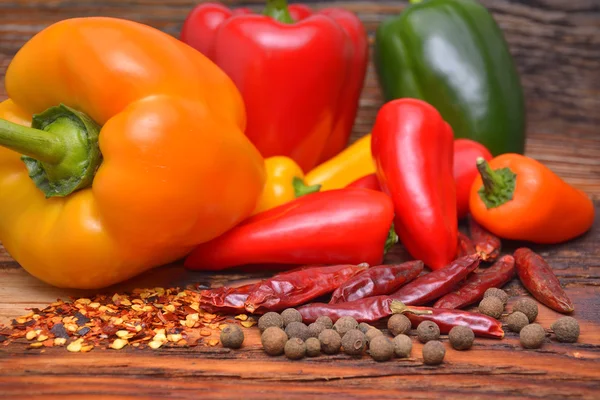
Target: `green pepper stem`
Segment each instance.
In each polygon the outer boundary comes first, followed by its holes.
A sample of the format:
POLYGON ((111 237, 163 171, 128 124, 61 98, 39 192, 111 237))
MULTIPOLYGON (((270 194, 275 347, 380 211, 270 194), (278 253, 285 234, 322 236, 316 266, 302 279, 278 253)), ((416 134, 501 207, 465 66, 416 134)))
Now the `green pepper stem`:
POLYGON ((417 315, 429 315, 433 313, 431 310, 423 309, 419 309, 408 306, 398 300, 392 300, 390 305, 390 309, 393 314, 397 314, 410 313, 417 315))
POLYGON ((491 168, 485 159, 479 156, 476 161, 476 165, 479 172, 482 178, 486 194, 492 194, 504 188, 505 184, 501 177, 493 170, 491 168))
POLYGON ((396 235, 394 224, 392 223, 391 227, 388 233, 388 236, 385 243, 384 250, 384 254, 386 254, 397 242, 398 244, 399 238, 397 234, 396 235))
POLYGON ((282 23, 290 24, 295 23, 289 12, 287 0, 267 0, 265 10, 264 8, 263 14, 272 18, 282 23))
POLYGON ((409 0, 409 3, 412 4, 417 4, 422 2, 424 0, 409 0))
POLYGON ((36 159, 45 163, 56 164, 64 157, 66 150, 65 145, 60 136, 55 133, 41 130, 20 125, 6 120, 0 119, 0 145, 19 153, 36 159))
POLYGON ((512 200, 516 184, 516 174, 509 168, 504 168, 493 170, 484 158, 479 157, 476 161, 476 165, 482 179, 483 185, 478 191, 480 197, 488 209, 500 206, 508 201, 512 200))
POLYGON ((296 198, 319 191, 322 185, 318 184, 307 186, 301 178, 294 177, 292 181, 292 185, 294 189, 295 195, 296 198))

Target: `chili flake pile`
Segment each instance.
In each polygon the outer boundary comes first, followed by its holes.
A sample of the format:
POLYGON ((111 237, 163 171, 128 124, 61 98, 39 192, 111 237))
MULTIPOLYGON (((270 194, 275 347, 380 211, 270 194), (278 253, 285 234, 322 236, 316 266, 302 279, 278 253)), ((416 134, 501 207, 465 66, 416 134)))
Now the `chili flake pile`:
MULTIPOLYGON (((178 288, 156 288, 152 289, 136 289, 130 294, 99 295, 92 298, 82 298, 66 301, 58 300, 41 310, 34 307, 28 315, 14 319, 10 327, 0 327, 0 344, 7 345, 15 341, 28 340, 31 348, 65 346, 69 352, 88 352, 97 347, 103 349, 120 349, 129 346, 141 349, 145 348, 158 349, 162 347, 193 347, 199 345, 216 346, 219 342, 219 332, 226 326, 224 322, 227 317, 207 312, 199 307, 200 293, 190 290, 182 290, 178 288)), ((255 324, 254 320, 243 314, 236 317, 245 328, 255 324)))

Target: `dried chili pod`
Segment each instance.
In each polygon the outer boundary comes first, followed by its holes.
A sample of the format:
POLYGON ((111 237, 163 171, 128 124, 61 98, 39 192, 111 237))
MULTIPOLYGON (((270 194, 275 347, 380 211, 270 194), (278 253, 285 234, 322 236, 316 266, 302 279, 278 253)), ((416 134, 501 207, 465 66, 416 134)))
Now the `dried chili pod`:
POLYGON ((458 232, 458 237, 457 256, 458 258, 470 255, 476 253, 475 247, 471 239, 467 236, 461 232, 458 232))
POLYGON ((499 257, 501 248, 501 239, 488 231, 480 225, 469 215, 469 228, 472 242, 475 246, 475 250, 485 262, 493 262, 499 257))
MULTIPOLYGON (((393 300, 388 296, 375 296, 361 299, 354 301, 334 304, 318 303, 313 303, 297 308, 301 314, 305 323, 314 322, 319 316, 327 316, 335 321, 343 317, 351 317, 360 322, 373 322, 389 316, 393 314, 392 310, 390 306, 393 300)), ((414 307, 405 307, 401 312, 431 313, 427 310, 418 310, 414 307)))
POLYGON ((200 294, 200 306, 204 309, 211 312, 230 313, 237 313, 245 311, 244 304, 250 293, 257 285, 257 283, 253 283, 237 287, 223 287, 207 290, 203 290, 200 294))
POLYGON ((480 256, 476 254, 472 254, 457 259, 445 267, 434 271, 428 274, 423 275, 404 286, 397 291, 390 295, 390 297, 403 303, 409 305, 422 305, 434 300, 452 291, 466 276, 477 268, 480 262, 480 256))
POLYGON ((357 300, 363 298, 381 295, 386 295, 395 291, 405 284, 415 279, 422 271, 424 267, 423 261, 416 260, 400 264, 387 265, 383 265, 372 267, 356 275, 345 282, 334 291, 329 304, 333 304, 357 300))
POLYGON ((415 328, 423 321, 431 321, 437 324, 440 329, 440 334, 448 334, 454 326, 466 326, 470 328, 476 336, 500 339, 505 335, 500 321, 482 314, 453 309, 448 309, 424 307, 408 307, 401 302, 395 300, 391 302, 390 307, 393 313, 404 313, 411 321, 412 327, 415 328))
POLYGON ((307 267, 278 274, 259 283, 245 301, 245 309, 249 312, 278 311, 290 307, 294 307, 333 291, 350 278, 369 267, 362 265, 334 265, 332 266, 323 266, 307 267))
POLYGON ((436 308, 445 308, 450 309, 461 308, 474 303, 482 299, 486 290, 490 288, 499 288, 511 280, 515 275, 515 259, 510 255, 505 255, 499 259, 490 267, 486 269, 481 269, 471 275, 456 291, 449 293, 437 300, 433 307, 436 308))
POLYGON ((514 253, 517 272, 520 280, 530 293, 540 302, 558 312, 567 313, 574 311, 574 305, 561 286, 559 281, 552 269, 542 257, 528 248, 519 248, 514 253))

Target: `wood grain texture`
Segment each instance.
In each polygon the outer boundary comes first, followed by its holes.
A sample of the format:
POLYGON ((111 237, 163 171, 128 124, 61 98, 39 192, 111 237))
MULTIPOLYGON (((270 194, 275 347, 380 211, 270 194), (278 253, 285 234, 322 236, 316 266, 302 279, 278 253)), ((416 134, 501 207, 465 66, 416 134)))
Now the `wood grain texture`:
MULTIPOLYGON (((343 398, 517 398, 600 398, 600 219, 598 215, 593 230, 575 241, 555 246, 533 246, 549 261, 575 304, 575 317, 582 323, 579 343, 568 345, 548 339, 540 350, 522 350, 515 335, 509 332, 504 340, 477 340, 473 349, 465 352, 447 351, 446 363, 439 367, 426 367, 421 360, 421 345, 415 342, 411 359, 378 363, 367 357, 355 359, 342 355, 292 362, 281 357, 271 358, 262 353, 257 329, 249 329, 243 350, 231 351, 218 347, 207 348, 144 350, 97 350, 84 354, 70 354, 63 347, 32 351, 24 343, 0 348, 0 392, 3 398, 196 398, 306 398, 339 396, 343 398)), ((600 137, 597 133, 600 121, 600 3, 596 0, 483 0, 503 29, 517 63, 526 93, 528 112, 527 154, 544 162, 566 180, 600 199, 600 137)), ((191 0, 0 0, 0 99, 6 98, 3 83, 5 70, 17 50, 35 33, 52 23, 65 18, 98 15, 127 18, 148 24, 176 36, 187 13, 196 2, 191 0)), ((40 307, 62 297, 94 295, 88 291, 67 291, 48 286, 31 277, 16 264, 0 245, 0 324, 25 313, 25 307, 40 307)), ((199 282, 215 286, 252 281, 262 276, 240 273, 210 274, 186 271, 178 263, 153 270, 120 285, 106 289, 107 293, 130 290, 137 287, 180 286, 199 282)), ((379 21, 404 9, 406 1, 317 2, 314 7, 339 6, 357 12, 372 36, 379 21)), ((382 100, 372 65, 369 69, 352 140, 369 131, 382 100)), ((538 321, 546 328, 560 315, 541 305, 538 321)), ((508 287, 512 302, 527 292, 514 280, 508 287)), ((386 259, 390 262, 407 258, 400 245, 386 259)), ((261 1, 243 2, 259 10, 261 1)), ((507 243, 507 250, 514 250, 520 243, 507 243)), ((596 201, 597 215, 600 211, 600 202, 596 201)))

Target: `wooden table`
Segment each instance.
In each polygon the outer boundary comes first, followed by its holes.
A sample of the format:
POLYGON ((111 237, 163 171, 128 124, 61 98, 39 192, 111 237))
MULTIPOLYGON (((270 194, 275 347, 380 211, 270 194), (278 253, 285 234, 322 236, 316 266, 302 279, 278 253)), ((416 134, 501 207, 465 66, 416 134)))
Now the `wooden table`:
MULTIPOLYGON (((422 346, 415 342, 411 359, 378 363, 366 356, 358 360, 342 355, 292 362, 281 357, 271 358, 262 353, 257 329, 248 329, 244 349, 231 351, 218 347, 197 347, 188 349, 134 350, 96 350, 83 354, 68 353, 64 348, 52 348, 45 351, 27 349, 27 343, 0 347, 0 391, 4 398, 117 398, 165 397, 170 398, 298 398, 336 396, 347 398, 462 398, 534 397, 555 398, 600 398, 600 216, 591 232, 576 240, 557 246, 539 246, 533 247, 549 260, 575 304, 575 317, 582 323, 579 343, 567 345, 548 339, 540 350, 524 350, 519 346, 517 337, 509 332, 503 341, 477 339, 473 349, 466 352, 448 350, 444 365, 437 367, 424 366, 420 357, 422 346)), ((550 0, 524 1, 484 0, 504 30, 523 78, 528 105, 528 129, 527 154, 540 159, 569 182, 585 190, 596 198, 596 211, 600 213, 600 138, 597 134, 600 123, 600 52, 600 10, 595 0, 550 0)), ((3 0, 0 4, 0 80, 12 57, 21 45, 34 34, 51 23, 68 17, 98 15, 117 16, 140 21, 176 35, 193 2, 188 0, 123 0, 87 1, 3 0)), ((25 313, 25 307, 41 307, 60 297, 92 295, 88 292, 62 290, 47 286, 26 274, 0 246, 0 324, 25 313)), ((179 265, 169 265, 105 291, 109 293, 140 287, 180 286, 199 281, 213 284, 257 278, 256 276, 235 274, 213 275, 187 272, 179 265)), ((371 33, 382 19, 401 10, 406 2, 341 2, 336 4, 357 12, 371 33)), ((369 131, 381 101, 372 66, 369 70, 353 139, 369 131)), ((546 329, 559 315, 541 305, 538 320, 546 329)), ((516 297, 527 294, 519 283, 513 282, 508 287, 513 303, 516 297)), ((389 260, 400 258, 403 250, 399 246, 389 260)), ((507 249, 514 249, 517 243, 508 243, 507 249)), ((0 87, 0 99, 7 97, 0 87)))

